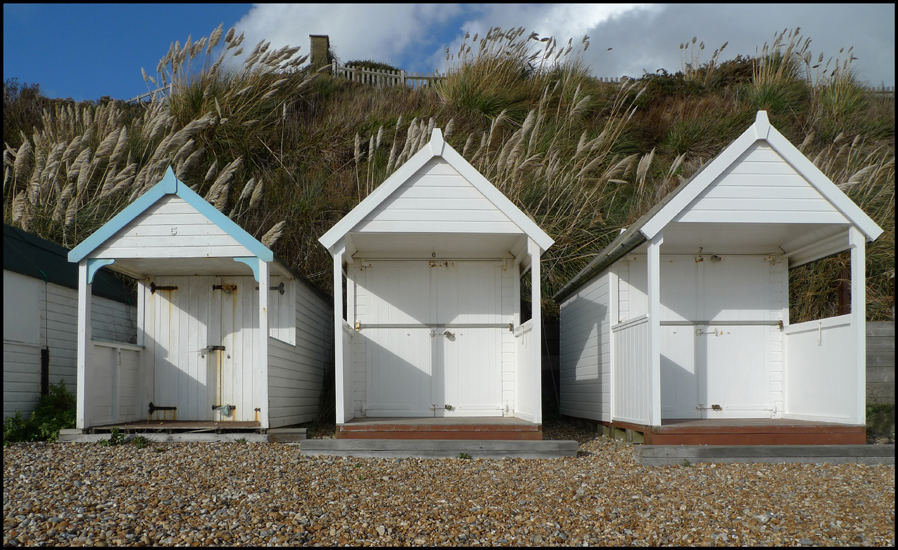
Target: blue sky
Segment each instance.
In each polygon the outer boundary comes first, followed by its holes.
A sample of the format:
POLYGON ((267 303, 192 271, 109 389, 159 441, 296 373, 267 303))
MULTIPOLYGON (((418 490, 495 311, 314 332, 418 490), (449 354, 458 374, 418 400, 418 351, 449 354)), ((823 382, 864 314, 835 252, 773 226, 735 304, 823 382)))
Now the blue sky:
POLYGON ((45 96, 90 100, 106 95, 125 100, 147 91, 140 68, 151 74, 174 40, 184 44, 189 35, 194 41, 209 34, 220 24, 246 34, 245 45, 247 54, 260 39, 270 40, 275 48, 286 45, 301 46, 301 54, 309 53, 309 34, 327 34, 341 60, 376 59, 412 71, 445 70, 445 47, 456 52, 466 32, 484 34, 492 25, 507 28, 520 26, 565 43, 572 37, 575 45, 588 33, 591 46, 583 56, 597 77, 639 76, 663 68, 671 72, 681 71, 683 60, 679 45, 695 36, 707 45, 698 62, 706 62, 715 48, 728 41, 722 60, 753 54, 778 31, 800 27, 802 37, 810 38, 813 56, 840 57, 839 49, 854 46, 854 66, 861 78, 872 85, 895 85, 895 4, 698 5, 690 4, 536 4, 268 5, 234 4, 95 5, 87 4, 4 4, 4 80, 17 77, 20 83, 39 83, 45 96))

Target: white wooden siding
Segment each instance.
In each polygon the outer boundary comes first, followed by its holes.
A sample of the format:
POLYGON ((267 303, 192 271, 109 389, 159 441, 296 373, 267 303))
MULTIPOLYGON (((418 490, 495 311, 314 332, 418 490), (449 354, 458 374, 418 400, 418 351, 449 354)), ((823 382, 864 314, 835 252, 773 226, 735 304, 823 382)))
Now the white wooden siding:
MULTIPOLYGON (((515 340, 514 335, 511 331, 501 330, 502 392, 502 400, 506 411, 515 411, 515 399, 514 390, 516 365, 515 352, 515 340)), ((515 294, 515 283, 520 276, 512 260, 506 260, 502 269, 501 292, 501 313, 502 319, 514 320, 516 309, 520 308, 520 303, 515 294)))
MULTIPOLYGON (((26 416, 31 412, 40 396, 40 349, 46 346, 50 349, 49 381, 52 385, 64 381, 67 389, 74 394, 77 383, 77 290, 4 270, 4 419, 19 410, 26 416), (7 293, 32 294, 37 292, 37 307, 30 311, 8 307, 7 293), (30 327, 36 324, 37 343, 18 342, 10 340, 16 333, 11 330, 17 323, 30 327)), ((94 339, 126 343, 136 343, 136 307, 100 297, 94 296, 92 300, 91 324, 94 339)))
POLYGON ((753 145, 731 166, 725 171, 686 208, 675 218, 674 222, 715 222, 734 223, 769 222, 843 224, 849 221, 803 177, 774 150, 768 144, 759 142, 753 145))
POLYGON ((432 232, 493 233, 522 233, 519 227, 462 176, 448 163, 439 157, 428 162, 358 224, 354 230, 362 232, 432 232))
POLYGON ((201 214, 188 203, 176 195, 166 195, 107 240, 89 255, 93 258, 133 258, 156 257, 178 258, 215 257, 243 257, 255 256, 217 225, 201 214))
POLYGON ((136 421, 146 417, 146 404, 140 404, 137 398, 139 393, 139 380, 140 348, 130 345, 119 347, 114 343, 92 342, 91 367, 88 371, 88 383, 90 387, 88 404, 92 426, 114 423, 136 421))
POLYGON ((561 413, 569 416, 604 421, 610 421, 610 329, 611 311, 610 273, 606 271, 592 280, 564 302, 561 306, 560 351, 560 379, 561 413))
POLYGON ((784 375, 784 394, 785 418, 836 422, 863 425, 864 418, 857 419, 855 397, 857 393, 858 378, 855 368, 845 368, 857 364, 856 353, 857 344, 855 331, 851 324, 851 314, 815 321, 810 321, 786 327, 785 334, 786 365, 784 375))
POLYGON ((643 316, 631 320, 627 323, 612 328, 612 337, 614 341, 615 357, 612 367, 613 394, 612 405, 612 419, 646 425, 650 423, 652 405, 650 401, 650 383, 651 379, 649 349, 649 323, 647 317, 643 316))
POLYGON ((269 344, 268 382, 269 386, 269 424, 272 428, 312 421, 318 416, 322 388, 327 367, 333 360, 333 311, 331 306, 301 282, 293 280, 284 283, 293 290, 284 294, 293 296, 295 306, 291 308, 294 318, 292 333, 295 345, 290 345, 282 340, 271 338, 269 344))
POLYGON ((431 267, 427 260, 398 262, 357 261, 347 266, 347 295, 354 300, 348 311, 355 313, 349 324, 361 323, 362 331, 355 333, 351 344, 353 362, 348 384, 352 384, 354 416, 405 415, 431 415, 432 397, 445 397, 454 408, 452 414, 500 415, 507 408, 509 414, 514 410, 516 370, 514 335, 506 329, 452 329, 456 338, 447 344, 431 336, 429 327, 401 329, 365 329, 366 323, 419 324, 446 323, 512 323, 515 309, 514 296, 515 269, 511 262, 437 262, 445 267, 431 267), (369 380, 371 368, 387 369, 377 380, 369 380), (440 384, 433 386, 434 375, 449 377, 440 384), (419 396, 406 403, 398 403, 411 395, 419 396), (457 377, 464 370, 463 383, 457 377), (384 396, 403 395, 402 399, 384 396))
POLYGON ((530 421, 534 416, 534 405, 533 368, 542 368, 537 359, 540 355, 534 348, 533 320, 531 319, 520 325, 515 331, 517 361, 515 377, 515 403, 514 416, 530 421))

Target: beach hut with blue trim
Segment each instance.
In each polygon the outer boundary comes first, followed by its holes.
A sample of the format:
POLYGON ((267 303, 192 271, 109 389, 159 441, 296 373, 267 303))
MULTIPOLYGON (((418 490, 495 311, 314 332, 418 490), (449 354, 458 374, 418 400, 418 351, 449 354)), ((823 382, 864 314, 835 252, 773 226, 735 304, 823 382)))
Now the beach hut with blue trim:
POLYGON ((77 429, 144 421, 233 422, 245 427, 274 428, 309 421, 317 416, 324 371, 333 354, 332 315, 328 297, 297 275, 267 248, 184 184, 169 167, 162 180, 71 251, 67 259, 78 265, 77 429), (137 345, 114 350, 118 361, 99 360, 110 348, 97 346, 91 334, 91 285, 98 270, 103 266, 137 280, 137 345))

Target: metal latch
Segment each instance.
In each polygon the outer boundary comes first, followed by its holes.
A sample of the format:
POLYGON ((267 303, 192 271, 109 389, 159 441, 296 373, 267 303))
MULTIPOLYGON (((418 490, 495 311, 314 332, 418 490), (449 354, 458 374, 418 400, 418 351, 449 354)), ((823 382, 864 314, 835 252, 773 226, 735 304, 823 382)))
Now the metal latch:
MULTIPOLYGON (((453 333, 448 330, 444 331, 441 335, 445 336, 450 339, 455 337, 455 333, 453 333)), ((447 407, 448 409, 448 404, 447 407)))
POLYGON ((720 404, 713 404, 709 407, 705 407, 703 404, 699 404, 696 408, 698 410, 708 410, 721 411, 723 410, 720 404))
MULTIPOLYGON (((279 285, 275 286, 270 286, 270 290, 277 290, 281 295, 285 294, 285 286, 283 282, 282 281, 279 285)), ((254 288, 257 290, 260 288, 258 286, 254 288)))
POLYGON ((151 292, 152 295, 157 291, 169 291, 178 290, 178 286, 158 286, 152 281, 150 286, 151 292))
POLYGON ((454 407, 448 404, 447 403, 444 407, 445 409, 450 411, 454 410, 454 407))
POLYGON ((695 335, 697 336, 710 335, 718 336, 723 334, 723 331, 719 331, 716 329, 714 329, 710 331, 704 331, 701 329, 696 329, 695 331, 695 335))

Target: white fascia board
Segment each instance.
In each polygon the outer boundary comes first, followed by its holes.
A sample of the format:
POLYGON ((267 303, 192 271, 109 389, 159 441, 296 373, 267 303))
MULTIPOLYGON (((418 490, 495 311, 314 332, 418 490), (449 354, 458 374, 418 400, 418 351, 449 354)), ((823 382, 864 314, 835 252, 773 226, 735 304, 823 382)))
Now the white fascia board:
POLYGON ((68 260, 73 263, 78 263, 119 231, 165 196, 172 194, 178 196, 247 249, 262 260, 269 262, 273 260, 273 252, 193 191, 185 184, 178 180, 170 166, 165 173, 163 179, 138 198, 72 250, 68 253, 68 260))
POLYGON ((442 157, 464 178, 469 182, 537 244, 543 252, 554 244, 554 240, 549 237, 541 228, 519 209, 456 151, 450 145, 445 144, 442 157))
POLYGON ((868 241, 872 241, 882 234, 883 230, 852 200, 799 150, 772 126, 767 141, 773 149, 777 152, 840 212, 865 235, 868 241))
POLYGON ((697 197, 758 140, 758 131, 754 124, 715 158, 711 162, 698 176, 695 180, 688 183, 688 187, 679 192, 670 202, 640 228, 640 232, 649 240, 653 239, 669 223, 692 203, 697 197))
POLYGON ((343 218, 322 236, 318 240, 333 255, 335 245, 371 212, 435 156, 432 151, 431 143, 428 143, 399 168, 385 181, 343 218))

